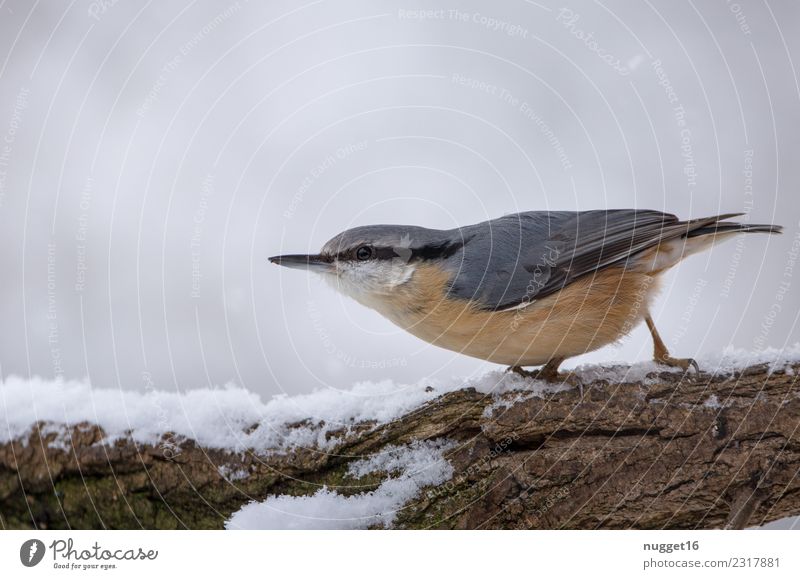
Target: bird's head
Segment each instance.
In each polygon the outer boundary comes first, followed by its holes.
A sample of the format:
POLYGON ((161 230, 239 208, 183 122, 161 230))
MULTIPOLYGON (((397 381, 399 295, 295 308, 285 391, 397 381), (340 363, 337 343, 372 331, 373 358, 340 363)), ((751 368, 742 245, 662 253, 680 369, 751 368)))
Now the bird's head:
POLYGON ((301 254, 276 256, 269 258, 272 263, 292 268, 305 269, 321 274, 340 291, 371 307, 376 307, 376 301, 393 293, 400 287, 412 283, 415 270, 422 260, 443 259, 452 254, 452 248, 463 244, 450 241, 450 232, 428 229, 412 226, 388 225, 372 225, 353 228, 340 233, 326 243, 318 254, 301 254))

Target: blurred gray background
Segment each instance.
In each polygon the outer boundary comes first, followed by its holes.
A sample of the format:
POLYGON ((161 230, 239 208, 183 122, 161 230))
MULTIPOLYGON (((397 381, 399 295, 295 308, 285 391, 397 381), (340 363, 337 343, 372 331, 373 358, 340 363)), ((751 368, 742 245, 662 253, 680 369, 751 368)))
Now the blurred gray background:
MULTIPOLYGON (((746 236, 688 260, 668 275, 655 314, 665 340, 677 356, 716 354, 729 345, 753 351, 800 341, 797 251, 800 244, 800 92, 795 61, 800 53, 800 4, 791 0, 596 2, 391 2, 385 1, 239 2, 25 1, 0 2, 0 220, 2 280, 1 373, 89 379, 97 387, 185 389, 233 381, 266 396, 391 378, 400 382, 481 372, 493 366, 427 345, 309 276, 268 264, 270 254, 313 251, 343 228, 370 223, 407 223, 446 229, 521 210, 635 207, 666 210, 687 218, 741 210, 752 221, 785 225, 783 237, 746 236)), ((652 349, 646 330, 640 327, 625 342, 570 362, 649 359, 652 349)))

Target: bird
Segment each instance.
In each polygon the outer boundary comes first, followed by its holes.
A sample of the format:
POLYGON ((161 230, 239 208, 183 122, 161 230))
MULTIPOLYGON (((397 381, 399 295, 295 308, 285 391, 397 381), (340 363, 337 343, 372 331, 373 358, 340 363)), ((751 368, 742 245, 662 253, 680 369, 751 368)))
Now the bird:
POLYGON ((695 359, 673 357, 658 332, 651 313, 662 275, 687 257, 710 248, 713 244, 743 233, 781 233, 782 226, 729 221, 745 214, 735 213, 685 220, 669 213, 645 209, 610 209, 575 211, 529 211, 511 214, 472 225, 442 230, 410 225, 366 225, 348 229, 331 238, 318 253, 270 256, 271 263, 321 274, 334 287, 423 341, 466 355, 506 366, 510 372, 552 382, 566 379, 558 370, 565 360, 617 342, 644 321, 653 339, 653 360, 662 365, 700 372, 695 359))

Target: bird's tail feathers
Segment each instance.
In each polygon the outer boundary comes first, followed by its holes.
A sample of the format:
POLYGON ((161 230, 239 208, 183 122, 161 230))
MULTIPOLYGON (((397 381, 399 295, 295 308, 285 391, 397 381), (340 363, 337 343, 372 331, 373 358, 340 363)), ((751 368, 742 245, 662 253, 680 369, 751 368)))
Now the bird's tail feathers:
POLYGON ((777 234, 782 233, 783 226, 771 224, 755 224, 724 221, 733 217, 738 217, 745 214, 725 214, 714 217, 692 220, 686 222, 688 230, 686 237, 694 237, 706 235, 714 235, 724 233, 762 233, 777 234))

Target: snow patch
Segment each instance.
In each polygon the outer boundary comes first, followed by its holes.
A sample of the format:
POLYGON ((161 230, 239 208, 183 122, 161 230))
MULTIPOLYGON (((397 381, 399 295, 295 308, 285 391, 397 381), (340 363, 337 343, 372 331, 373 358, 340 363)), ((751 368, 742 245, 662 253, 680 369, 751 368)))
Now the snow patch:
MULTIPOLYGON (((753 365, 768 364, 770 373, 780 371, 792 375, 793 371, 792 365, 800 362, 800 342, 783 348, 766 348, 755 352, 730 346, 726 347, 721 354, 705 355, 696 359, 702 372, 721 374, 731 374, 753 365)), ((619 362, 599 365, 595 364, 581 365, 571 370, 584 384, 602 380, 612 383, 640 382, 646 385, 658 382, 658 374, 666 372, 683 373, 682 369, 662 365, 650 360, 629 365, 619 362)))
POLYGON ((784 348, 769 347, 755 352, 731 346, 726 347, 720 355, 705 357, 701 363, 701 367, 704 371, 722 374, 729 374, 752 365, 767 364, 769 373, 782 372, 793 375, 792 365, 800 361, 800 342, 784 348))
POLYGON ((703 404, 704 407, 712 409, 719 409, 723 407, 722 403, 719 400, 716 394, 712 394, 703 404))
POLYGON ((602 380, 612 384, 639 382, 645 385, 658 383, 658 374, 666 372, 671 373, 682 373, 683 369, 661 365, 651 360, 636 363, 632 365, 626 365, 619 363, 608 365, 582 365, 577 367, 572 371, 582 383, 587 384, 602 380))
MULTIPOLYGON (((107 433, 106 443, 129 435, 135 442, 157 444, 165 433, 173 433, 176 438, 194 438, 200 445, 212 448, 243 449, 247 447, 246 429, 261 421, 265 406, 256 394, 233 386, 216 389, 199 389, 182 392, 169 392, 150 390, 144 392, 94 388, 83 381, 55 381, 36 378, 26 379, 10 376, 0 386, 0 444, 18 438, 24 439, 36 423, 45 421, 44 433, 86 422, 100 426, 107 433)), ((56 438, 56 446, 70 445, 69 432, 65 431, 56 438)))
POLYGON ((573 389, 575 387, 568 383, 551 383, 539 380, 530 380, 512 389, 504 388, 495 393, 494 402, 486 407, 483 412, 483 418, 489 418, 498 410, 505 410, 533 398, 540 398, 557 393, 573 389))
POLYGON ((220 465, 217 470, 220 475, 228 481, 233 482, 238 480, 242 480, 248 477, 250 473, 247 469, 241 467, 237 468, 233 468, 226 465, 220 465))
MULTIPOLYGON (((66 452, 72 449, 71 434, 64 426, 59 424, 48 423, 43 425, 40 431, 43 438, 47 438, 50 434, 56 435, 49 441, 48 446, 51 448, 55 448, 66 452)), ((25 445, 27 445, 27 438, 25 441, 25 445)))
POLYGON ((422 488, 443 483, 453 476, 453 468, 443 456, 444 452, 453 447, 454 443, 442 440, 413 443, 404 447, 391 446, 368 458, 356 461, 349 466, 349 473, 356 478, 378 472, 387 472, 390 476, 374 491, 348 496, 324 487, 311 496, 294 496, 284 495, 271 497, 262 502, 252 502, 233 514, 225 525, 227 529, 364 529, 375 526, 390 527, 400 509, 419 494, 422 488))
POLYGON ((95 388, 83 381, 59 381, 11 376, 0 384, 0 444, 15 439, 25 439, 37 422, 53 423, 53 428, 63 430, 52 444, 70 448, 68 428, 84 422, 99 425, 107 434, 106 443, 126 437, 140 443, 158 444, 165 433, 170 433, 171 445, 185 438, 195 439, 201 446, 239 451, 249 449, 264 452, 285 450, 294 447, 312 447, 329 449, 337 445, 355 425, 363 423, 385 424, 401 417, 443 394, 470 387, 486 395, 518 391, 538 396, 554 387, 550 384, 495 370, 470 379, 454 378, 447 381, 424 380, 412 385, 398 384, 390 380, 357 383, 351 390, 326 389, 292 397, 280 395, 265 403, 254 392, 229 384, 221 388, 206 388, 175 392, 154 390, 136 391, 95 388))
MULTIPOLYGON (((492 371, 479 376, 438 381, 425 379, 413 384, 398 384, 390 380, 358 383, 349 390, 324 389, 298 396, 278 396, 267 402, 251 391, 230 384, 220 388, 206 388, 175 392, 153 390, 135 391, 95 388, 85 381, 66 381, 10 376, 0 384, 0 444, 16 439, 25 440, 35 423, 44 422, 48 432, 58 432, 52 445, 65 449, 71 446, 69 429, 83 422, 99 425, 107 434, 106 443, 126 436, 139 443, 158 444, 168 432, 171 445, 189 437, 202 446, 239 452, 250 449, 260 452, 283 451, 294 447, 333 448, 358 424, 369 423, 381 425, 399 418, 443 394, 465 388, 473 388, 480 393, 497 397, 495 404, 502 406, 535 396, 540 397, 572 387, 566 384, 552 384, 501 371, 492 371), (499 396, 513 392, 519 394, 514 401, 511 396, 499 396)), ((699 360, 704 372, 730 373, 752 364, 769 363, 771 371, 791 371, 790 363, 800 361, 800 343, 784 349, 769 348, 756 353, 729 348, 719 356, 699 360)), ((580 366, 572 370, 585 385, 599 379, 614 383, 631 382, 656 382, 658 373, 676 370, 647 361, 632 366, 606 365, 580 366)))

